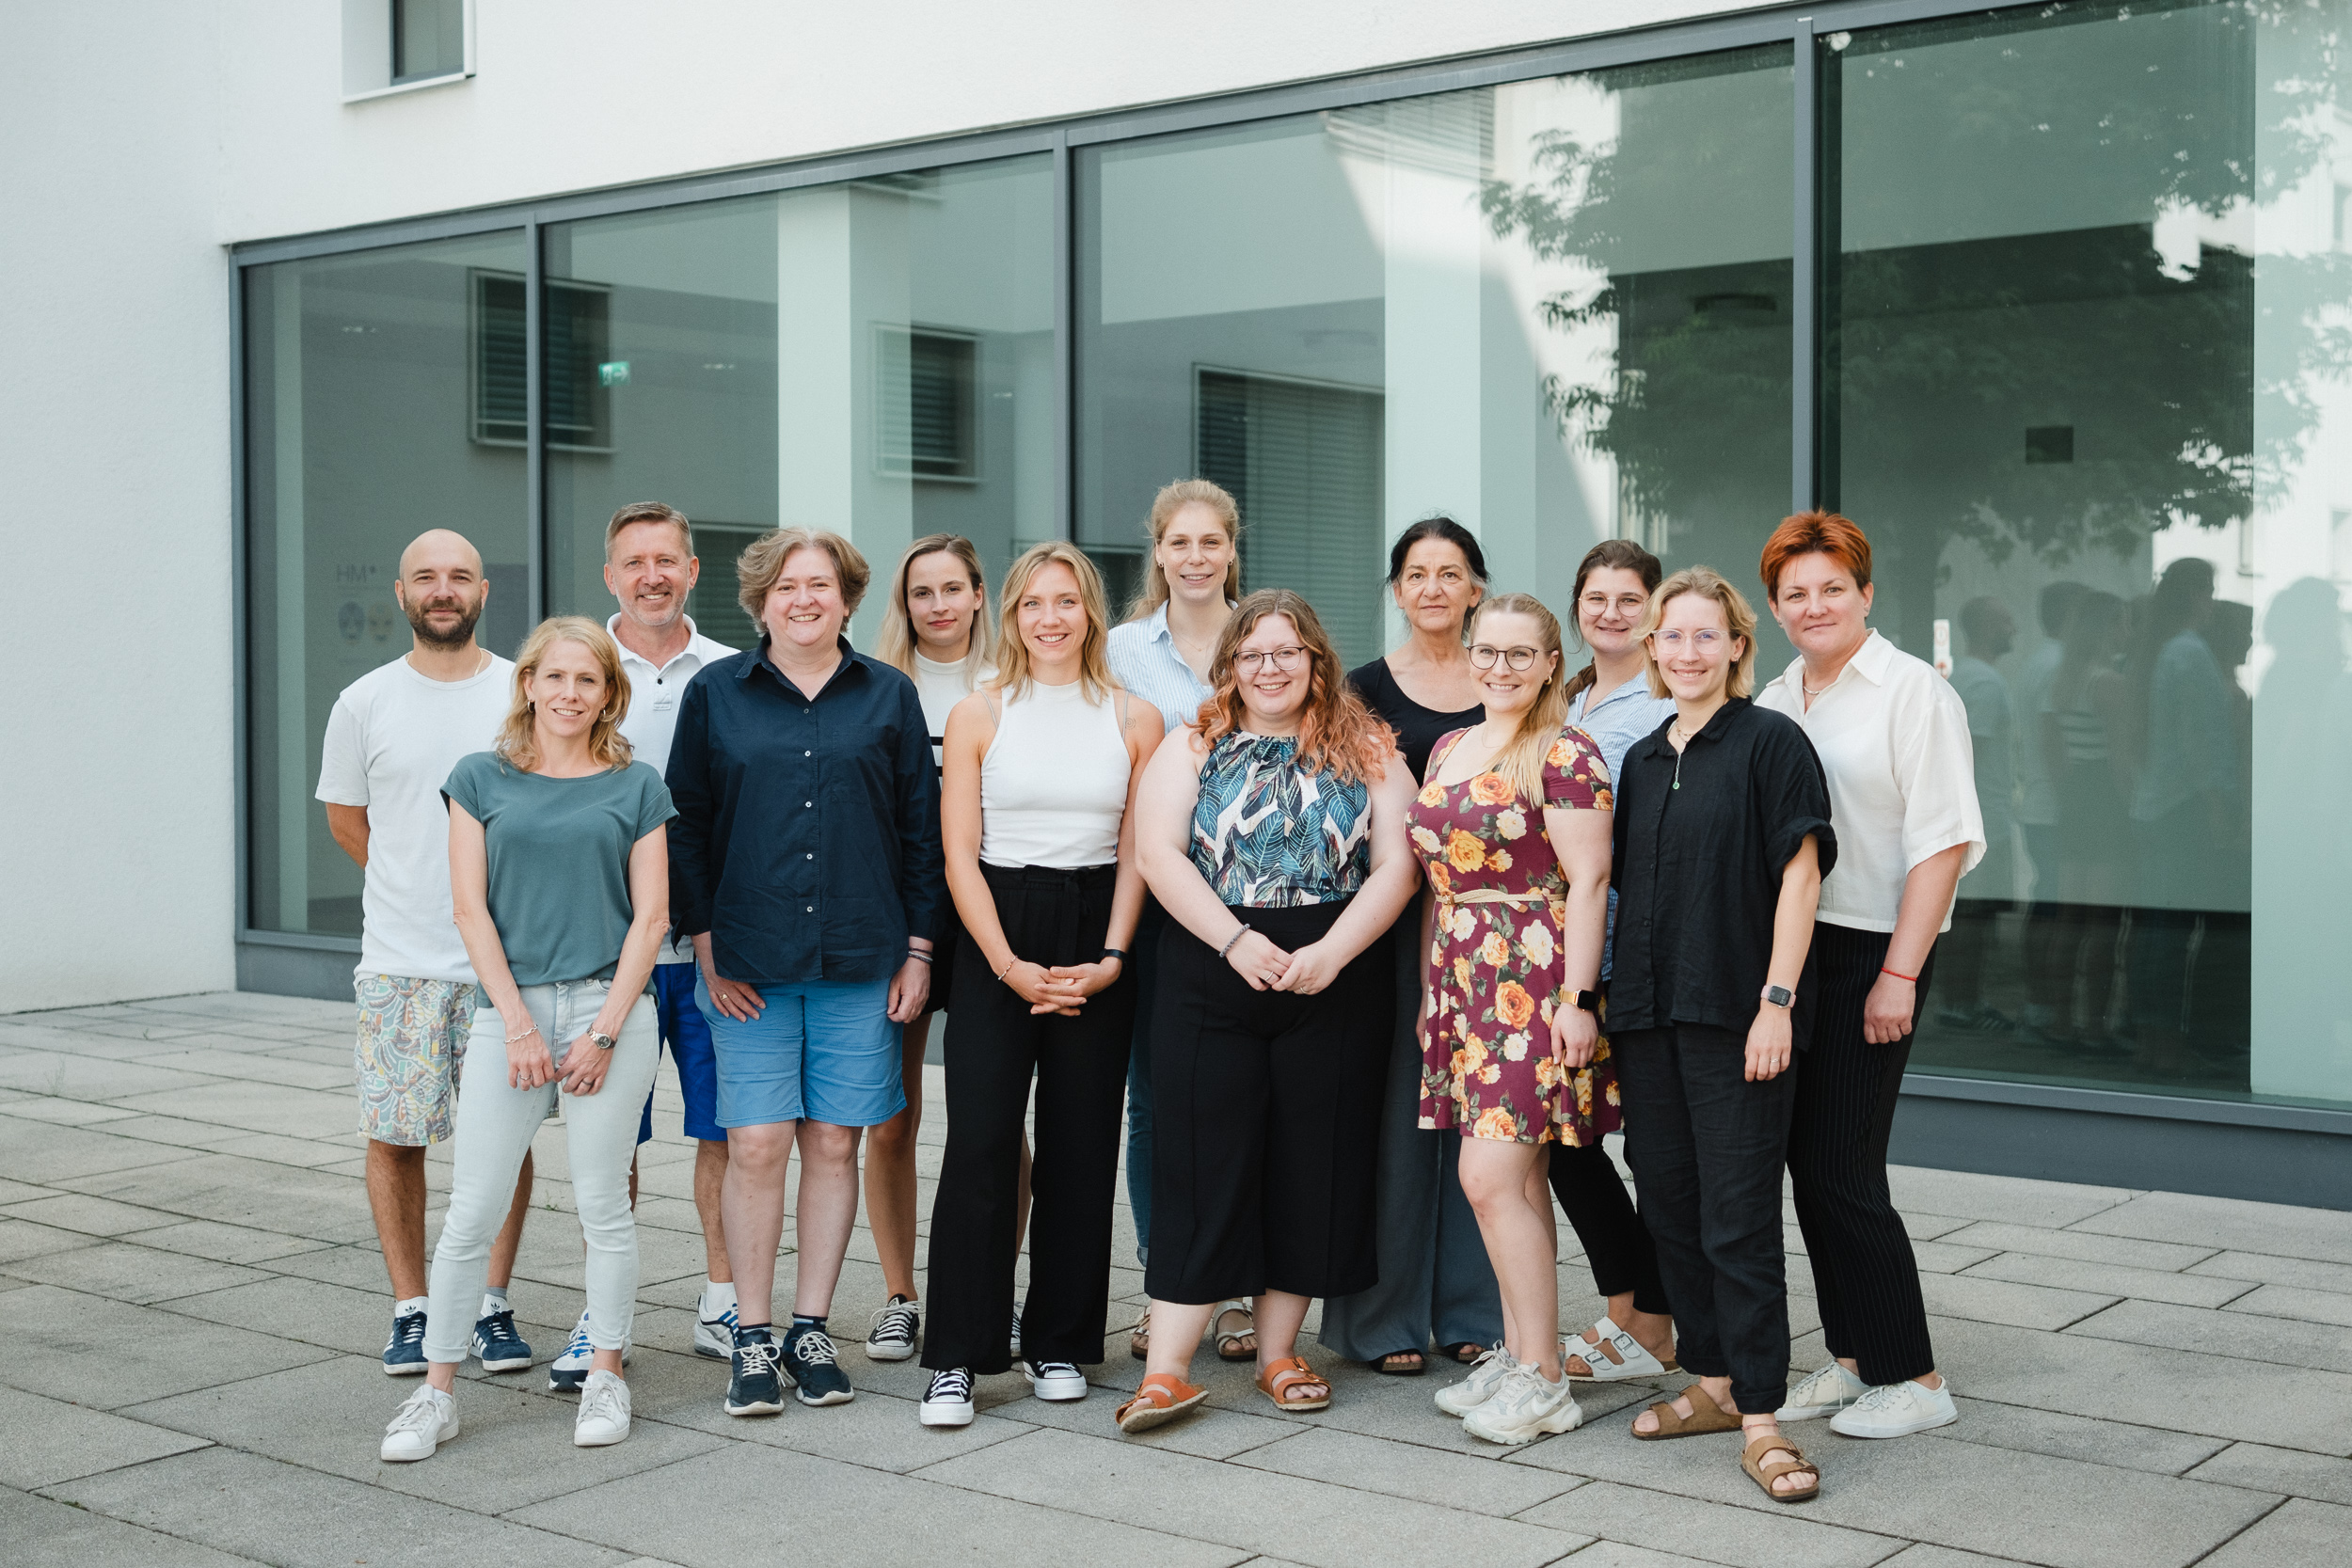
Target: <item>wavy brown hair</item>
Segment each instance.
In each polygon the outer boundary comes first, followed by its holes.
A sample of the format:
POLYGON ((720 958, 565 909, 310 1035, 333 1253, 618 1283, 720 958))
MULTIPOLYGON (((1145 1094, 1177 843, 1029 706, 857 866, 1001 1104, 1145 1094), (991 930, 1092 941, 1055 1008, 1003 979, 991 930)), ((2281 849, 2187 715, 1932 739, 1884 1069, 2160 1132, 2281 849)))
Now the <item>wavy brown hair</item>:
POLYGON ((571 641, 585 647, 597 660, 607 687, 607 697, 592 726, 588 747, 594 759, 608 769, 627 767, 633 755, 630 743, 618 730, 630 704, 630 684, 621 665, 619 647, 604 626, 592 619, 578 615, 548 618, 533 630, 517 655, 510 709, 492 746, 502 762, 528 773, 539 762, 532 705, 528 693, 529 681, 557 641, 571 641))
POLYGON ((1309 688, 1298 736, 1297 764, 1307 772, 1329 771, 1336 779, 1351 782, 1379 780, 1396 754, 1393 732, 1373 714, 1347 681, 1334 647, 1309 602, 1287 589, 1263 589, 1246 595, 1231 615, 1218 642, 1208 677, 1213 695, 1202 704, 1196 720, 1205 745, 1212 746, 1226 735, 1244 729, 1247 717, 1233 663, 1238 645, 1269 615, 1287 617, 1309 656, 1309 688))

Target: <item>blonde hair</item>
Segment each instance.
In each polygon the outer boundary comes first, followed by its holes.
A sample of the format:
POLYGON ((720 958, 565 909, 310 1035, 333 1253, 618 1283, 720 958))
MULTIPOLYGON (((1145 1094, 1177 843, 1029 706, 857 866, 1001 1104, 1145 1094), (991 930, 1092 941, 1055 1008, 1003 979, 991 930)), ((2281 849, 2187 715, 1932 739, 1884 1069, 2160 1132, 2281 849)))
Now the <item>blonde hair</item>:
POLYGON ((965 536, 936 532, 914 541, 903 554, 893 576, 877 642, 877 657, 913 678, 917 642, 906 607, 912 566, 919 559, 938 553, 952 554, 963 566, 970 584, 983 601, 974 613, 963 667, 967 687, 993 661, 994 624, 978 611, 986 603, 985 574, 976 546, 965 536))
POLYGON ((1340 781, 1377 781, 1396 755, 1393 732, 1369 709, 1345 676, 1335 650, 1312 608, 1298 594, 1287 589, 1263 589, 1247 595, 1232 614, 1220 638, 1209 673, 1212 694, 1196 715, 1204 747, 1212 747, 1226 735, 1243 729, 1247 715, 1233 661, 1238 646, 1269 615, 1289 618, 1309 658, 1309 689, 1297 736, 1296 764, 1304 772, 1328 771, 1340 781))
POLYGON ((1153 499, 1147 524, 1151 546, 1144 559, 1142 585, 1125 618, 1131 622, 1146 619, 1168 601, 1170 591, 1165 575, 1156 559, 1157 549, 1175 515, 1188 505, 1202 505, 1214 512, 1234 549, 1224 586, 1224 598, 1231 603, 1240 598, 1239 511, 1232 495, 1218 484, 1204 479, 1188 479, 1163 485, 1153 499))
POLYGON ((631 744, 618 730, 630 704, 630 684, 623 669, 618 645, 601 624, 581 615, 548 617, 532 631, 516 657, 511 706, 493 744, 493 751, 506 764, 528 773, 539 761, 533 705, 527 691, 531 680, 555 643, 567 641, 585 647, 596 659, 607 689, 606 701, 593 722, 588 746, 593 759, 607 769, 626 767, 633 757, 631 744))
POLYGON ((830 557, 838 575, 846 617, 855 613, 870 583, 871 571, 865 558, 848 539, 831 531, 787 526, 760 536, 742 551, 738 561, 739 603, 755 624, 761 625, 764 601, 794 551, 807 546, 821 549, 830 557))
POLYGON ((1107 617, 1101 576, 1091 561, 1074 546, 1058 540, 1038 544, 1017 558, 1008 571, 1000 598, 996 675, 992 687, 1010 699, 1025 694, 1032 680, 1028 651, 1018 631, 1018 605, 1040 571, 1057 563, 1069 569, 1075 578, 1088 622, 1080 651, 1080 679, 1084 695, 1089 702, 1099 702, 1118 688, 1107 663, 1107 617))
POLYGON ((1647 688, 1654 697, 1666 697, 1671 694, 1656 663, 1650 644, 1667 606, 1674 598, 1691 594, 1711 598, 1722 608, 1729 633, 1741 641, 1741 651, 1727 675, 1726 695, 1735 698, 1748 698, 1753 692, 1756 618, 1745 598, 1721 574, 1702 565, 1677 571, 1653 592, 1635 634, 1642 649, 1647 688))
POLYGON ((1491 615, 1518 614, 1534 620, 1537 626, 1539 652, 1551 656, 1554 664, 1534 704, 1522 716, 1512 736, 1486 769, 1503 778, 1526 800, 1541 803, 1546 796, 1543 769, 1548 753, 1566 725, 1569 703, 1560 623, 1548 607, 1532 594, 1505 594, 1480 605, 1471 622, 1474 628, 1491 615))

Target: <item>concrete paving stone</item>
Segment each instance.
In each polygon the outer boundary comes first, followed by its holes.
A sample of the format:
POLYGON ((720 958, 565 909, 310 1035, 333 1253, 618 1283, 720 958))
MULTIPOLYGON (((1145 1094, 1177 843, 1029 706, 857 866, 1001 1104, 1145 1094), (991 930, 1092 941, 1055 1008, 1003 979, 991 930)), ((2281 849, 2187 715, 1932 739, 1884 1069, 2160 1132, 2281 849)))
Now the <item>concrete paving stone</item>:
POLYGON ((2210 1308, 2218 1307, 2258 1289, 2251 1282, 2211 1275, 2142 1269, 2034 1253, 2004 1253, 1964 1271, 1960 1278, 1995 1279, 2090 1293, 2100 1298, 2126 1297, 2210 1308))
POLYGON ((1886 1560, 1880 1568, 2005 1568, 2016 1560, 1992 1557, 1922 1543, 1912 1544, 1886 1560))
POLYGON ((2033 1453, 2042 1453, 2161 1475, 2179 1476, 2230 1446, 2225 1439, 1978 1400, 1956 1395, 1962 1419, 1937 1433, 1940 1437, 2033 1453))
POLYGON ((825 1568, 969 1568, 976 1563, 1019 1561, 1026 1568, 1096 1568, 1106 1562, 1168 1564, 1172 1568, 1229 1568, 1250 1554, 1152 1529, 1012 1501, 755 1443, 743 1442, 507 1516, 693 1568, 737 1568, 775 1559, 783 1528, 798 1539, 822 1543, 825 1568), (772 1498, 783 1509, 732 1506, 746 1498, 772 1498))
POLYGON ((347 1084, 338 1092, 276 1084, 190 1077, 190 1086, 173 1092, 106 1097, 126 1108, 292 1138, 303 1138, 324 1131, 356 1126, 356 1095, 347 1084))
MULTIPOLYGON (((873 1470, 903 1474, 1025 1434, 1033 1427, 983 1410, 969 1426, 958 1429, 928 1428, 920 1424, 916 1398, 888 1396, 863 1386, 850 1403, 816 1409, 790 1401, 778 1418, 731 1418, 723 1407, 727 1373, 718 1363, 706 1361, 686 1400, 647 1404, 661 1411, 659 1420, 720 1440, 723 1439, 800 1452, 873 1470)), ((1000 1405, 1020 1413, 1035 1402, 1025 1398, 1000 1405)))
POLYGON ((577 1402, 537 1396, 545 1380, 464 1379, 454 1392, 462 1428, 442 1460, 387 1465, 377 1457, 382 1430, 420 1381, 386 1378, 377 1361, 341 1357, 133 1407, 137 1419, 250 1452, 479 1513, 501 1513, 718 1448, 719 1438, 652 1419, 633 1405, 631 1436, 619 1445, 581 1450, 571 1442, 577 1402))
POLYGON ((2352 1294, 2280 1286, 2264 1285, 2230 1302, 2225 1311, 2246 1313, 2352 1327, 2352 1294))
POLYGON ((2109 1211, 2133 1198, 2129 1190, 1893 1164, 1887 1173, 1895 1205, 1900 1211, 2045 1227, 2063 1227, 2109 1211))
POLYGON ((24 1122, 10 1128, 8 1137, 0 1140, 0 1176, 58 1188, 83 1177, 175 1162, 187 1158, 183 1149, 88 1130, 24 1122))
POLYGON ((1578 1568, 1690 1568, 1706 1560, 1625 1543, 1600 1540, 1564 1561, 1578 1568))
POLYGON ((2244 1487, 2260 1492, 2281 1493, 2352 1506, 2352 1461, 2250 1443, 2239 1443, 2229 1446, 2189 1473, 2191 1479, 2244 1487))
POLYGON ((184 1303, 169 1300, 157 1303, 158 1307, 213 1323, 276 1336, 291 1343, 380 1359, 390 1320, 389 1286, 372 1291, 278 1275, 262 1275, 258 1279, 187 1299, 184 1303))
POLYGON ((27 1094, 19 1094, 5 1101, 0 1101, 0 1117, 46 1122, 60 1125, 86 1126, 135 1117, 138 1113, 102 1103, 27 1094))
POLYGON ((107 1124, 104 1132, 118 1138, 132 1138, 184 1148, 208 1150, 246 1135, 239 1129, 137 1112, 128 1118, 107 1124))
POLYGON ((13 1264, 20 1260, 94 1244, 95 1239, 86 1234, 18 1220, 0 1219, 0 1263, 13 1264))
POLYGON ((354 1006, 350 1000, 326 1001, 313 998, 289 997, 259 992, 212 991, 178 994, 146 999, 134 1006, 246 1021, 281 1022, 316 1027, 328 1023, 349 1025, 354 1006))
POLYGON ((141 1306, 184 1297, 197 1298, 207 1292, 271 1277, 253 1269, 191 1258, 122 1242, 105 1242, 95 1245, 23 1259, 10 1264, 10 1272, 23 1278, 141 1306))
MULTIPOLYGON (((371 1239, 367 1244, 320 1246, 310 1243, 311 1250, 294 1252, 262 1261, 261 1266, 270 1273, 334 1284, 374 1293, 382 1297, 389 1314, 390 1284, 383 1257, 371 1239)), ((286 1238, 290 1241, 307 1241, 303 1238, 286 1238)))
POLYGON ((146 1065, 174 1069, 215 1077, 316 1091, 351 1091, 354 1081, 353 1068, 347 1053, 340 1067, 310 1063, 274 1053, 227 1050, 211 1045, 141 1059, 146 1065))
POLYGON ((54 1195, 7 1207, 6 1215, 99 1237, 115 1237, 176 1222, 176 1215, 84 1194, 54 1195))
POLYGON ((1546 1564, 1587 1543, 1591 1532, 1549 1529, 1370 1493, 1352 1494, 1345 1511, 1334 1511, 1319 1500, 1328 1496, 1318 1483, 1142 1447, 1117 1436, 1090 1437, 1042 1430, 918 1471, 922 1479, 1113 1520, 1143 1520, 1176 1534, 1323 1568, 1356 1568, 1369 1559, 1387 1564, 1546 1564))
POLYGON ((180 1221, 122 1237, 142 1246, 225 1263, 253 1264, 277 1260, 298 1253, 326 1250, 326 1243, 303 1238, 287 1237, 265 1230, 208 1221, 180 1221))
POLYGON ((325 1351, 217 1322, 120 1303, 48 1285, 35 1285, 8 1295, 8 1354, 0 1361, 0 1382, 32 1392, 102 1410, 292 1367, 322 1358, 325 1351))
POLYGON ((273 1133, 244 1132, 213 1146, 209 1151, 306 1168, 320 1168, 349 1161, 355 1150, 316 1139, 273 1133))
POLYGON ((1498 1517, 1513 1515, 1584 1482, 1573 1475, 1493 1463, 1502 1452, 1489 1445, 1487 1458, 1430 1451, 1424 1448, 1327 1429, 1306 1431, 1243 1453, 1233 1462, 1248 1467, 1498 1517))
POLYGON ((2206 1309, 2139 1301, 2127 1301, 2075 1324, 2068 1333, 2161 1346, 2194 1344, 2208 1354, 2248 1361, 2263 1361, 2352 1373, 2352 1330, 2330 1324, 2259 1316, 2249 1311, 2206 1309))
POLYGON ((0 1205, 9 1205, 53 1195, 52 1189, 31 1183, 0 1179, 0 1205))
POLYGON ((2122 1299, 2119 1296, 2010 1282, 1976 1274, 1946 1275, 1922 1272, 1919 1282, 1928 1312, 2028 1328, 2058 1330, 2081 1321, 2122 1299))
MULTIPOLYGON (((1819 1503, 1804 1505, 1803 1517, 1792 1507, 1779 1507, 1772 1513, 1598 1481, 1517 1514, 1518 1520, 1740 1568, 1869 1568, 1906 1544, 1891 1538, 1817 1522, 1819 1503)), ((1726 1446, 1716 1463, 1754 1490, 1738 1470, 1736 1454, 1726 1446)))
POLYGON ((19 1050, 0 1056, 0 1085, 32 1093, 86 1101, 115 1101, 151 1093, 198 1088, 218 1082, 195 1074, 148 1067, 135 1061, 103 1060, 88 1054, 19 1050))
POLYGON ((2076 1227, 2090 1232, 2173 1242, 2352 1265, 2352 1212, 2169 1193, 2151 1193, 2078 1223, 2076 1227))
POLYGON ((30 1496, 11 1488, 0 1487, 0 1542, 6 1544, 9 1568, 88 1568, 94 1564, 132 1563, 143 1568, 249 1568, 254 1560, 119 1522, 74 1504, 30 1496))
POLYGON ((1195 1416, 1129 1438, 1118 1434, 1112 1412, 1133 1392, 1132 1384, 1140 1379, 1140 1368, 1126 1386, 1114 1386, 1102 1378, 1103 1368, 1095 1370, 1096 1390, 1083 1402, 1051 1402, 1032 1399, 1016 1373, 1008 1380, 982 1379, 981 1409, 1010 1420, 1091 1438, 1112 1437, 1142 1447, 1210 1460, 1226 1460, 1295 1436, 1307 1429, 1303 1418, 1280 1418, 1262 1402, 1263 1415, 1207 1404, 1195 1416))
POLYGON ((2227 1251, 2216 1254, 2187 1272, 2352 1295, 2352 1265, 2239 1251, 2227 1251))
POLYGON ((30 1491, 103 1471, 202 1447, 207 1439, 0 1386, 0 1429, 8 1433, 8 1441, 0 1447, 0 1484, 30 1491))
POLYGON ((1986 1247, 2001 1252, 2023 1253, 2156 1272, 2185 1271, 2216 1255, 2209 1247, 2093 1234, 2089 1231, 1983 1221, 1940 1238, 1950 1244, 1986 1247))
POLYGON ((2342 1568, 2352 1535, 2352 1508, 2295 1497, 2203 1560, 2202 1568, 2342 1568))
POLYGON ((346 1568, 357 1562, 374 1568, 445 1568, 453 1561, 495 1561, 502 1568, 602 1568, 628 1556, 562 1535, 252 1454, 215 1447, 68 1484, 72 1497, 86 1507, 129 1522, 292 1568, 346 1568))
POLYGON ((163 1211, 187 1218, 207 1219, 331 1243, 373 1240, 374 1227, 364 1182, 268 1162, 220 1154, 176 1152, 171 1164, 56 1180, 53 1184, 163 1211))

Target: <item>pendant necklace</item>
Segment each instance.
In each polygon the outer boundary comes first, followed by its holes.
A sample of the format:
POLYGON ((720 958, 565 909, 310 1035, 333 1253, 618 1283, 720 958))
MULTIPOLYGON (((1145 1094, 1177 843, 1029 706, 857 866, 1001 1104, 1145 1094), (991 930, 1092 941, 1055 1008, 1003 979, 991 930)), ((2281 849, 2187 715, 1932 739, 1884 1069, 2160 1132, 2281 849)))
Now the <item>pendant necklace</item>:
POLYGON ((1670 740, 1676 734, 1681 734, 1682 743, 1677 750, 1676 764, 1671 788, 1677 791, 1680 788, 1680 767, 1692 736, 1682 731, 1678 721, 1670 731, 1670 740))

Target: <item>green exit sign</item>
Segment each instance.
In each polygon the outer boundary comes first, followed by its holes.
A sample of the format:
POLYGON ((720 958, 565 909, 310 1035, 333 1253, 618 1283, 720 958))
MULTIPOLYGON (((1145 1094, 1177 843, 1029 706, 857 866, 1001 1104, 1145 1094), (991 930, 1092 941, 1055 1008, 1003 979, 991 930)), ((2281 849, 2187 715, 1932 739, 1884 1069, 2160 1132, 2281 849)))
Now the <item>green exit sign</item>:
POLYGON ((628 360, 600 362, 596 369, 600 384, 605 387, 627 385, 630 379, 630 365, 628 360))

